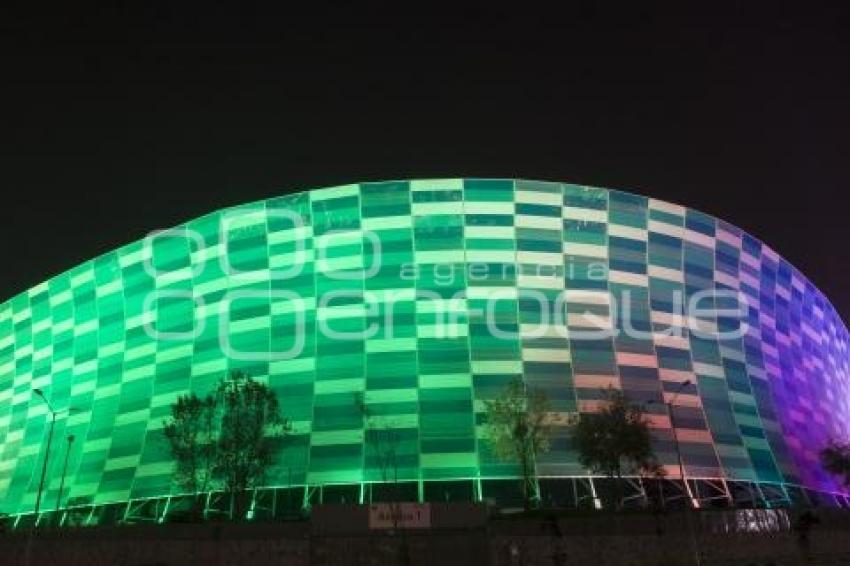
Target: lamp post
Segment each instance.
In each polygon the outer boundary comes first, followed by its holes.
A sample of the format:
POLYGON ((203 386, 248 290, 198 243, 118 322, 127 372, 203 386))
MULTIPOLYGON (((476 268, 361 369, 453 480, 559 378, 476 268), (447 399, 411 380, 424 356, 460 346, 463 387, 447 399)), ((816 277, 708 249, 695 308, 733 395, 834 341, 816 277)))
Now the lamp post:
POLYGON ((61 522, 59 518, 59 514, 61 505, 62 494, 64 486, 72 444, 75 438, 74 435, 67 435, 67 445, 65 458, 58 492, 56 502, 55 514, 56 518, 57 526, 61 526, 61 522))
POLYGON ((682 480, 685 494, 688 497, 689 491, 685 474, 685 468, 682 456, 674 418, 673 404, 678 396, 686 386, 690 385, 690 380, 684 380, 677 388, 669 401, 665 401, 670 421, 674 442, 674 446, 676 451, 680 472, 680 476, 682 480))
POLYGON ((63 412, 71 413, 74 409, 70 407, 58 411, 54 409, 52 405, 41 389, 35 388, 33 391, 37 397, 44 401, 51 415, 48 437, 35 504, 34 519, 29 531, 27 543, 25 550, 24 563, 26 566, 30 565, 33 535, 37 526, 42 496, 47 469, 54 430, 57 416, 63 412))
MULTIPOLYGON (((691 384, 691 380, 685 380, 678 385, 669 401, 661 401, 665 406, 670 422, 680 474, 683 484, 684 492, 687 498, 689 491, 685 477, 685 468, 682 456, 675 424, 673 408, 673 403, 686 386, 691 384)), ((657 401, 649 401, 649 404, 655 404, 657 401)))
POLYGON ((41 500, 46 474, 52 440, 56 419, 58 412, 54 410, 50 402, 41 389, 36 388, 33 391, 39 398, 43 400, 51 414, 51 418, 47 442, 39 484, 35 506, 34 517, 35 525, 38 522, 41 500))
POLYGON ((688 509, 694 508, 695 502, 691 496, 685 475, 685 468, 677 435, 674 417, 673 405, 678 395, 682 392, 684 388, 691 384, 691 380, 685 380, 678 385, 669 401, 662 400, 667 410, 670 421, 679 468, 680 474, 683 484, 683 493, 686 499, 691 499, 690 503, 686 508, 686 517, 690 539, 693 548, 695 564, 701 565, 701 558, 698 541, 693 523, 693 519, 688 509))

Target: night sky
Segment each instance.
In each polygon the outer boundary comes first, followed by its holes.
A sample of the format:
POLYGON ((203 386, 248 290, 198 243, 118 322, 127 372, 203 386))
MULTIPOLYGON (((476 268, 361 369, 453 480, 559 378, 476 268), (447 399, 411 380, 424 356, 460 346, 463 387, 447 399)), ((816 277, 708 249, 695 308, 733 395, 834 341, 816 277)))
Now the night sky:
POLYGON ((615 2, 605 11, 587 4, 553 14, 482 7, 435 13, 340 8, 324 13, 247 13, 216 7, 182 14, 166 8, 117 9, 107 14, 83 14, 76 5, 58 12, 38 4, 28 14, 0 13, 0 195, 0 301, 96 255, 221 207, 309 188, 367 180, 449 176, 524 177, 618 188, 687 205, 723 218, 759 237, 797 266, 831 299, 846 321, 850 319, 848 211, 850 106, 848 18, 837 11, 800 12, 744 6, 732 9, 701 2, 671 11, 622 10, 615 2))

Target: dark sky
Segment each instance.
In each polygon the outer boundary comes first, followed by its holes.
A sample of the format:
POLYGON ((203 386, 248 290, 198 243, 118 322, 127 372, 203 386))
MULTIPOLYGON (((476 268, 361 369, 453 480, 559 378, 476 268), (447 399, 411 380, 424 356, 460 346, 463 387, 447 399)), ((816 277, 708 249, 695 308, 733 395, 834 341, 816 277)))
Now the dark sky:
POLYGON ((79 263, 142 236, 151 229, 168 227, 220 207, 306 188, 357 181, 433 176, 527 177, 619 188, 691 206, 726 219, 764 240, 809 276, 850 321, 848 212, 850 105, 848 18, 837 10, 802 11, 693 2, 673 10, 599 9, 588 3, 555 13, 472 7, 440 13, 339 8, 322 13, 233 11, 218 7, 178 14, 167 8, 115 9, 109 14, 79 13, 77 5, 58 13, 38 4, 28 14, 0 13, 0 195, 0 300, 79 263))

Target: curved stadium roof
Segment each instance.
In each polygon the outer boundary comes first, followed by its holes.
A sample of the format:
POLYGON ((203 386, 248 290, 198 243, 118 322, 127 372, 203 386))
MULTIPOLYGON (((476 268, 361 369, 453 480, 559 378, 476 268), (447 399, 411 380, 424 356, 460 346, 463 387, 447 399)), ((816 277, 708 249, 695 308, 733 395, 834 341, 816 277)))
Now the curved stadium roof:
MULTIPOLYGON (((70 501, 105 504, 174 494, 173 465, 160 428, 177 395, 208 392, 227 370, 239 368, 270 384, 295 427, 293 437, 266 481, 269 486, 359 486, 382 478, 364 430, 381 425, 398 434, 399 479, 417 484, 420 498, 437 482, 472 482, 477 497, 488 495, 480 483, 517 476, 515 468, 495 458, 482 435, 483 402, 516 376, 548 395, 556 413, 593 412, 609 386, 620 388, 651 411, 655 448, 670 477, 679 477, 672 424, 676 430, 687 477, 790 489, 836 492, 840 490, 818 465, 818 451, 831 437, 847 437, 850 418, 848 331, 828 301, 802 274, 760 241, 723 221, 692 209, 620 191, 550 182, 491 179, 441 179, 364 183, 313 190, 221 210, 99 256, 0 304, 0 512, 21 513, 33 510, 49 415, 31 390, 41 388, 57 408, 75 407, 75 413, 59 415, 42 508, 55 506, 64 435, 75 434, 65 483, 70 501), (355 401, 363 398, 376 418, 365 419, 355 401), (673 402, 672 420, 661 400, 673 402)), ((541 478, 586 477, 569 445, 567 426, 558 426, 550 451, 537 462, 541 478)))

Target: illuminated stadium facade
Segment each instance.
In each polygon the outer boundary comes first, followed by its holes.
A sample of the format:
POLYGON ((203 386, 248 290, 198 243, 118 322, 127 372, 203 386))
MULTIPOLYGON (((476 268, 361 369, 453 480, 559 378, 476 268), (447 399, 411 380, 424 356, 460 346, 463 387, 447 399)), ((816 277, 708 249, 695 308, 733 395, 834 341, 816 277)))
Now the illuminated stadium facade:
MULTIPOLYGON (((731 225, 695 210, 619 191, 557 183, 519 180, 444 179, 365 183, 313 190, 215 212, 100 256, 0 304, 0 512, 22 516, 34 510, 50 418, 46 404, 32 391, 40 389, 58 411, 41 510, 55 509, 66 449, 70 445, 61 507, 77 511, 87 522, 164 516, 179 494, 161 424, 179 394, 208 392, 229 369, 239 368, 270 385, 295 429, 254 503, 255 513, 321 501, 373 501, 387 496, 367 429, 393 429, 397 441, 398 493, 410 500, 508 500, 516 486, 517 467, 495 459, 484 435, 485 402, 516 376, 547 394, 558 417, 593 411, 609 386, 621 389, 650 412, 655 449, 674 485, 680 476, 676 444, 681 448, 689 497, 698 504, 737 502, 773 505, 811 499, 840 506, 849 503, 836 481, 821 470, 817 454, 830 438, 848 438, 850 377, 847 330, 831 305, 808 280, 766 245, 731 225)), ((543 503, 569 506, 592 502, 600 483, 579 466, 569 443, 569 419, 557 419, 551 450, 537 461, 543 503)))

